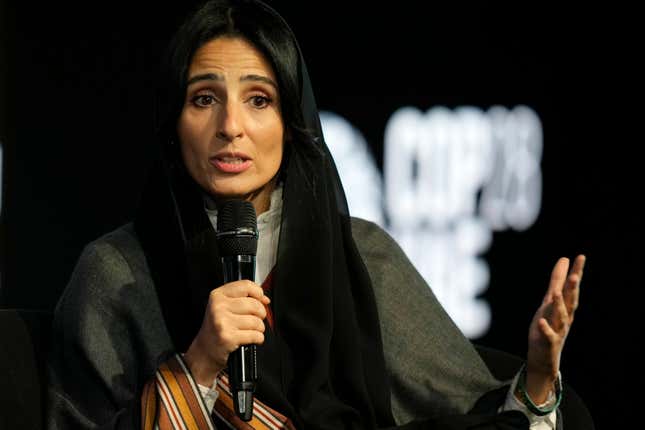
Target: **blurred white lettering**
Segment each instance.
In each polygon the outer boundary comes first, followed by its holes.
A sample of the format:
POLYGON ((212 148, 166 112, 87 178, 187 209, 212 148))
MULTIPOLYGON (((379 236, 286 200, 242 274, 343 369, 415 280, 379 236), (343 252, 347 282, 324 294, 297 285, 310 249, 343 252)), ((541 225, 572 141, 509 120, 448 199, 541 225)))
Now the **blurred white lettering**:
POLYGON ((381 173, 376 164, 372 154, 361 132, 346 120, 340 116, 330 112, 320 111, 320 117, 324 132, 325 140, 329 145, 340 176, 346 196, 350 212, 354 216, 370 220, 382 226, 384 222, 383 217, 383 205, 382 198, 383 194, 381 173), (333 149, 329 143, 333 141, 333 149))
POLYGON ((485 334, 490 324, 491 315, 489 305, 479 297, 488 287, 489 273, 487 264, 480 256, 488 250, 492 242, 492 231, 506 229, 525 230, 535 222, 540 211, 542 182, 540 166, 542 151, 542 128, 540 120, 533 110, 525 106, 517 106, 511 110, 496 105, 486 112, 474 107, 462 107, 452 110, 442 107, 435 107, 424 113, 413 107, 403 107, 392 115, 386 127, 384 141, 383 184, 375 162, 361 133, 346 120, 333 113, 320 112, 326 141, 334 157, 346 192, 351 215, 377 222, 396 239, 444 307, 467 337, 476 338, 485 334), (386 214, 389 224, 383 225, 386 214))

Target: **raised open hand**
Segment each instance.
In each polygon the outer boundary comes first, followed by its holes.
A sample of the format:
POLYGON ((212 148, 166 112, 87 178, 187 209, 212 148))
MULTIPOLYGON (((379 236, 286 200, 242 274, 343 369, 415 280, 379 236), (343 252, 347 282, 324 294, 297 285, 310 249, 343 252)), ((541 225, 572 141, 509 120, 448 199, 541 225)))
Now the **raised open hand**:
POLYGON ((569 258, 560 258, 554 267, 551 275, 549 287, 540 306, 534 316, 529 328, 527 363, 527 392, 535 402, 543 402, 552 388, 560 367, 560 359, 566 338, 574 319, 575 312, 578 306, 580 284, 586 259, 585 255, 578 255, 575 260, 569 272, 569 258))

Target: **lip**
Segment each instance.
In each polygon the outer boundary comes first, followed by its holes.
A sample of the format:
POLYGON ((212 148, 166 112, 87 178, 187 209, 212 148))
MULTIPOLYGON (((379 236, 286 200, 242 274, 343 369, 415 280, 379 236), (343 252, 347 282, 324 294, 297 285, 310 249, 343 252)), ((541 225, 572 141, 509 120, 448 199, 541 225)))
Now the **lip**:
POLYGON ((209 158, 209 162, 218 170, 225 173, 239 173, 244 171, 251 167, 252 161, 249 156, 241 152, 236 152, 222 151, 209 158), (242 162, 229 162, 225 160, 228 158, 237 158, 242 160, 242 162))

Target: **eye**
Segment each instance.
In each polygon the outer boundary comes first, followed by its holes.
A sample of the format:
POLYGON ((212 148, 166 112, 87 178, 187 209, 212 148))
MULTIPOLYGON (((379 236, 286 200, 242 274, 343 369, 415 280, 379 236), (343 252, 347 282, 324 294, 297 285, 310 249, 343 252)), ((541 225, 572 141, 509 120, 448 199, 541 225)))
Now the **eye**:
POLYGON ((269 98, 264 96, 256 95, 257 96, 252 96, 249 100, 252 106, 259 109, 263 109, 267 107, 271 104, 272 100, 272 99, 269 98))
POLYGON ((212 95, 208 94, 201 94, 194 96, 192 99, 192 103, 199 107, 207 107, 212 104, 215 103, 215 99, 212 95))

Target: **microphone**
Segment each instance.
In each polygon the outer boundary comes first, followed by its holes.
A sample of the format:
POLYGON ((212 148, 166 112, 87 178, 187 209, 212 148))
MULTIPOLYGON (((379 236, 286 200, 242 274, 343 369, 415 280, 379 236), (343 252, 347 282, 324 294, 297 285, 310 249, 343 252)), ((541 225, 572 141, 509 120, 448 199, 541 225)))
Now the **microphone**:
MULTIPOLYGON (((253 205, 249 202, 241 200, 227 200, 222 203, 218 211, 216 237, 223 267, 225 283, 245 279, 255 281, 255 266, 258 236, 256 214, 253 205)), ((227 364, 230 384, 236 415, 244 421, 250 421, 253 414, 253 396, 258 378, 257 369, 257 354, 256 345, 243 345, 229 355, 227 364)))

